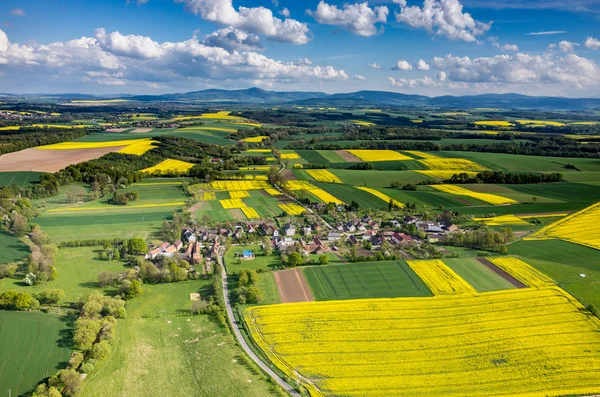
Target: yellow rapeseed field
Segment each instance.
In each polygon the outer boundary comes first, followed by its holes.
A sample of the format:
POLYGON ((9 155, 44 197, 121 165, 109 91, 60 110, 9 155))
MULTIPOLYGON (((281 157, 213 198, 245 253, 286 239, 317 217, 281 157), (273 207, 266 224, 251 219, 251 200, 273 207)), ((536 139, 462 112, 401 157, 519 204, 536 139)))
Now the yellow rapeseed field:
POLYGON ((341 205, 345 204, 344 202, 326 191, 322 189, 317 188, 315 189, 310 189, 309 192, 315 196, 320 200, 327 204, 332 203, 336 204, 337 205, 341 205))
POLYGON ((194 165, 193 163, 172 159, 167 159, 156 165, 145 169, 141 170, 141 172, 152 173, 158 172, 165 173, 170 171, 179 172, 185 172, 192 168, 194 165))
POLYGON ((470 197, 495 205, 513 204, 517 203, 517 201, 504 197, 497 195, 486 193, 480 193, 476 192, 454 185, 440 184, 442 185, 431 185, 431 187, 443 192, 452 194, 457 195, 461 195, 470 197))
POLYGON ((241 209, 245 216, 249 219, 255 219, 260 218, 260 217, 256 210, 250 207, 242 207, 241 209))
POLYGON ((427 159, 420 160, 418 161, 425 165, 429 170, 455 171, 484 171, 488 169, 472 161, 466 159, 458 158, 439 158, 437 159, 427 159))
POLYGON ((379 191, 378 190, 362 186, 354 186, 358 189, 369 193, 379 198, 387 203, 391 201, 393 206, 399 208, 403 208, 404 204, 379 191))
POLYGON ((271 153, 272 150, 270 149, 248 149, 247 152, 254 153, 271 153))
POLYGON ((539 288, 550 286, 555 284, 554 280, 534 268, 525 262, 515 257, 496 257, 492 258, 488 258, 489 261, 508 273, 527 286, 539 288))
POLYGON ((398 161, 411 160, 413 159, 396 151, 390 150, 346 150, 351 154, 366 162, 389 161, 398 161))
POLYGON ((298 159, 301 157, 296 153, 285 153, 280 155, 280 158, 284 160, 289 160, 298 159))
POLYGON ((248 191, 229 191, 229 195, 231 199, 238 199, 250 197, 250 195, 248 191))
POLYGON ((155 147, 153 144, 158 142, 152 140, 149 138, 144 138, 142 139, 123 140, 117 141, 95 142, 80 142, 74 141, 42 146, 35 148, 39 150, 71 150, 86 149, 105 148, 126 146, 118 152, 120 153, 141 155, 155 147))
POLYGON ((74 125, 54 124, 33 124, 32 127, 39 128, 49 128, 68 129, 85 128, 89 126, 87 125, 74 125))
POLYGON ((430 153, 420 151, 412 150, 407 150, 403 151, 414 156, 418 157, 422 159, 439 159, 440 157, 430 153))
POLYGON ((152 149, 156 147, 152 144, 157 142, 149 139, 142 139, 135 143, 131 144, 124 148, 118 151, 119 153, 136 155, 140 156, 152 149))
POLYGON ((552 121, 534 120, 525 120, 519 119, 521 120, 514 120, 517 122, 521 124, 527 125, 540 126, 551 126, 562 127, 567 125, 561 122, 552 121))
POLYGON ((519 289, 478 294, 441 295, 427 298, 368 299, 283 304, 251 307, 244 310, 244 318, 253 339, 269 359, 290 378, 307 387, 311 396, 352 396, 398 397, 467 396, 538 397, 569 395, 592 395, 600 391, 600 353, 600 320, 591 315, 570 295, 558 287, 547 287, 542 289, 519 289))
POLYGON ((216 196, 215 192, 203 192, 203 200, 206 201, 214 201, 216 200, 216 196))
POLYGON ((364 126, 374 126, 375 124, 375 123, 359 120, 349 120, 353 123, 357 125, 364 126))
POLYGON ((303 207, 299 205, 292 203, 288 204, 279 204, 278 206, 289 215, 291 216, 295 216, 300 215, 306 211, 307 210, 303 207))
POLYGON ((257 136, 255 137, 251 137, 242 139, 242 141, 249 143, 260 143, 266 139, 270 138, 267 136, 257 136))
POLYGON ((8 126, 4 127, 0 127, 0 131, 13 131, 20 130, 20 126, 8 126))
POLYGON ((228 191, 251 190, 257 190, 266 189, 272 187, 266 181, 254 180, 222 180, 210 182, 211 188, 216 191, 228 191))
POLYGON ((266 165, 254 165, 250 166, 244 166, 239 168, 239 170, 244 171, 253 171, 251 170, 258 171, 268 171, 270 170, 272 166, 266 165))
POLYGON ((454 170, 416 170, 414 171, 429 177, 434 178, 441 180, 445 180, 450 179, 453 175, 458 174, 466 173, 470 177, 475 177, 478 173, 474 171, 454 170))
POLYGON ((306 172, 313 178, 317 181, 322 182, 336 183, 340 184, 343 183, 341 179, 334 174, 329 171, 325 169, 307 169, 306 172))
POLYGON ((226 199, 222 200, 219 200, 219 201, 221 205, 224 209, 239 209, 247 207, 247 206, 243 201, 242 199, 226 199))
POLYGON ((274 196, 280 195, 283 193, 281 193, 277 190, 273 188, 267 188, 265 189, 264 189, 269 195, 274 196))
POLYGON ((406 262, 411 268, 424 282, 434 295, 455 294, 467 293, 476 294, 476 290, 457 274, 440 260, 410 260, 406 262))
POLYGON ((230 115, 231 111, 221 111, 216 113, 207 113, 200 115, 188 115, 178 116, 172 119, 172 121, 178 121, 194 119, 210 119, 233 120, 242 120, 244 119, 238 116, 234 116, 230 115))
POLYGON ((521 218, 511 214, 512 215, 504 215, 486 218, 473 218, 473 220, 477 222, 481 222, 486 225, 489 226, 515 225, 533 225, 526 221, 521 218))
POLYGON ((307 181, 293 180, 290 180, 286 181, 286 188, 292 191, 303 190, 307 190, 316 189, 316 186, 307 181))
POLYGON ((475 121, 474 124, 478 125, 491 126, 508 127, 512 127, 515 125, 514 124, 507 121, 501 121, 503 120, 497 121, 487 120, 485 121, 475 121))
POLYGON ((600 249, 600 235, 596 228, 600 221, 600 202, 599 202, 549 225, 541 229, 529 237, 534 238, 548 238, 546 237, 556 238, 597 249, 600 249))
POLYGON ((236 133, 238 131, 237 130, 229 128, 218 127, 198 126, 196 127, 190 127, 178 128, 177 131, 197 131, 195 132, 202 131, 216 131, 232 133, 236 133))

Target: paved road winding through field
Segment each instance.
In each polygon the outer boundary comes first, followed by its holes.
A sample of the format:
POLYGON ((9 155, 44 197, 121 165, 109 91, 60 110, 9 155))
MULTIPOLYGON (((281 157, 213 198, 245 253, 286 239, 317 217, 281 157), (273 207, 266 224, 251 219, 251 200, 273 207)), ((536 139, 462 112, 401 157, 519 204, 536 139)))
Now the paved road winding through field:
POLYGON ((228 316, 236 337, 239 343, 249 357, 266 373, 272 378, 293 397, 302 397, 297 391, 270 368, 257 356, 248 345, 243 337, 236 319, 233 313, 229 298, 229 294, 227 280, 227 274, 222 255, 218 255, 217 259, 222 268, 222 279, 224 299, 228 316))

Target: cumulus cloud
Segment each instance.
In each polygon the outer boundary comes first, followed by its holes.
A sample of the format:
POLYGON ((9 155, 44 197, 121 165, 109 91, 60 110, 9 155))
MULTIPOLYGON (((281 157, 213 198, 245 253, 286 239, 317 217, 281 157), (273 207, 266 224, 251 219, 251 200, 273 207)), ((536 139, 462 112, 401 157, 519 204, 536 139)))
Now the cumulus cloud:
POLYGON ((400 11, 396 13, 396 20, 415 28, 425 29, 429 32, 440 36, 444 36, 452 40, 461 40, 469 42, 473 42, 477 41, 476 37, 485 34, 491 27, 491 23, 486 23, 476 20, 468 13, 464 13, 462 4, 457 0, 424 0, 423 7, 415 6, 407 6, 405 0, 394 0, 394 2, 400 5, 400 11))
POLYGON ((96 30, 94 37, 85 37, 65 42, 58 42, 45 45, 10 43, 4 32, 0 31, 0 71, 20 76, 30 73, 37 76, 46 75, 55 77, 67 75, 84 80, 94 79, 98 84, 115 85, 131 82, 157 83, 166 82, 182 82, 191 79, 232 80, 250 80, 254 79, 284 82, 326 80, 346 80, 349 76, 343 71, 330 66, 312 66, 304 62, 284 62, 275 60, 257 52, 230 50, 224 48, 206 45, 195 38, 180 42, 170 42, 158 43, 148 37, 132 35, 123 35, 118 32, 107 33, 103 28, 96 30))
MULTIPOLYGON (((584 45, 586 48, 591 49, 600 49, 600 40, 597 39, 593 37, 588 37, 585 42, 584 45)), ((1 44, 1 40, 0 38, 0 42, 1 44)))
POLYGON ((10 14, 14 16, 26 16, 26 14, 24 10, 20 8, 16 8, 12 10, 11 10, 10 14))
POLYGON ((279 11, 279 14, 285 17, 285 18, 289 18, 291 14, 288 8, 283 8, 283 9, 279 11))
POLYGON ((500 44, 497 37, 489 37, 488 41, 489 40, 493 46, 503 51, 512 51, 516 52, 520 49, 519 48, 516 44, 500 44))
POLYGON ((343 10, 334 5, 329 5, 323 0, 321 0, 315 11, 307 10, 307 14, 311 16, 319 23, 324 24, 342 26, 356 34, 364 36, 370 36, 376 34, 378 31, 375 23, 386 23, 389 12, 388 8, 385 6, 374 7, 372 10, 369 6, 368 2, 351 4, 344 4, 343 10))
POLYGON ((287 18, 284 20, 274 17, 273 12, 265 7, 246 7, 240 6, 237 11, 233 6, 232 0, 174 0, 178 3, 183 3, 188 11, 198 15, 205 20, 231 26, 249 33, 259 34, 263 34, 272 40, 283 42, 287 42, 300 45, 308 43, 309 39, 308 34, 309 30, 307 25, 296 20, 287 18))
POLYGON ((398 60, 396 66, 393 67, 392 70, 397 70, 408 71, 413 69, 412 65, 408 62, 404 60, 398 60))
POLYGON ((376 63, 371 63, 367 65, 369 66, 368 67, 372 69, 381 69, 382 67, 376 63))
POLYGON ((575 48, 575 46, 578 46, 579 44, 563 40, 558 43, 558 47, 561 51, 569 53, 573 52, 575 48))
POLYGON ((210 46, 223 48, 230 51, 234 50, 253 51, 262 50, 262 46, 259 37, 253 34, 249 34, 232 27, 229 27, 220 29, 204 37, 203 44, 210 46))
POLYGON ((419 70, 426 71, 430 69, 429 63, 428 65, 423 59, 419 59, 415 66, 417 70, 419 70))
POLYGON ((392 87, 401 88, 413 88, 424 87, 428 88, 441 86, 440 82, 433 79, 428 76, 424 76, 423 78, 417 79, 397 79, 390 77, 386 78, 392 87))
POLYGON ((365 81, 368 79, 364 76, 359 74, 356 74, 354 78, 355 78, 355 80, 365 81))
POLYGON ((560 56, 550 54, 536 55, 518 53, 513 55, 499 55, 492 57, 483 57, 477 58, 448 56, 435 58, 429 63, 432 67, 447 74, 448 79, 454 82, 481 83, 524 84, 547 83, 566 83, 575 87, 580 88, 588 84, 597 84, 600 80, 600 68, 594 61, 572 54, 560 56))

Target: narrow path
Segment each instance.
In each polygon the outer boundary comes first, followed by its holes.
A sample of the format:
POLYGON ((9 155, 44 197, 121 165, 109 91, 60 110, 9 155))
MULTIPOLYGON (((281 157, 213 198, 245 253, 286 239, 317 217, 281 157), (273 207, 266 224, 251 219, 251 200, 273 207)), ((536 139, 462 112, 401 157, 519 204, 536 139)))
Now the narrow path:
POLYGON ((291 386, 263 362, 252 350, 248 345, 243 337, 238 323, 235 317, 230 303, 227 279, 227 274, 222 255, 218 255, 217 259, 222 268, 222 279, 224 299, 228 316, 235 335, 240 345, 251 359, 266 373, 279 384, 282 388, 288 392, 288 394, 294 397, 301 397, 301 395, 291 386))

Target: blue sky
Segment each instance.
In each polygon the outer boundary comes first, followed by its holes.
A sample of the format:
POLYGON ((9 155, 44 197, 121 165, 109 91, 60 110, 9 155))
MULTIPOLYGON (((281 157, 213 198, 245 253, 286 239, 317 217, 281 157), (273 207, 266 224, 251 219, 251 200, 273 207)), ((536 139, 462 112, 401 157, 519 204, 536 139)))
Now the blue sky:
POLYGON ((223 0, 86 0, 3 0, 0 17, 0 91, 17 93, 48 92, 76 92, 96 94, 181 92, 211 88, 246 88, 251 86, 279 90, 314 90, 330 92, 344 92, 367 89, 436 95, 458 95, 488 92, 517 92, 525 94, 600 97, 600 0, 557 1, 553 0, 406 0, 358 2, 270 0, 253 1, 223 0))

